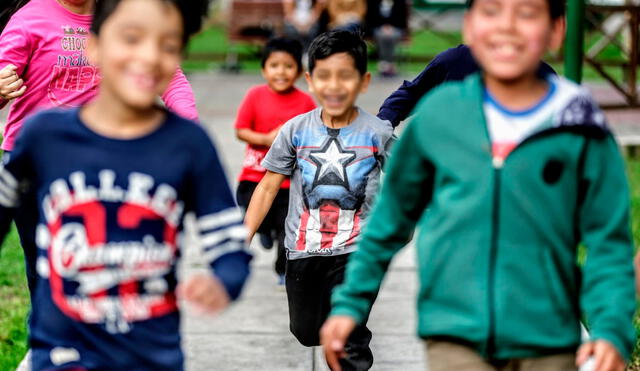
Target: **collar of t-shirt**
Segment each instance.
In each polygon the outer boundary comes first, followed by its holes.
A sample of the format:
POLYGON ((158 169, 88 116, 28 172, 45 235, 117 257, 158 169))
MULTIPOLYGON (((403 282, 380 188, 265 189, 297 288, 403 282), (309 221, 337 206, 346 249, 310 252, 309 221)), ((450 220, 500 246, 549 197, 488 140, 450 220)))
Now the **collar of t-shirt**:
POLYGON ((489 134, 492 142, 492 150, 493 156, 504 160, 521 142, 541 128, 548 125, 553 116, 554 111, 552 102, 556 91, 556 84, 552 79, 548 79, 549 87, 547 92, 543 98, 532 107, 525 110, 515 111, 507 109, 494 99, 485 87, 483 106, 489 134))

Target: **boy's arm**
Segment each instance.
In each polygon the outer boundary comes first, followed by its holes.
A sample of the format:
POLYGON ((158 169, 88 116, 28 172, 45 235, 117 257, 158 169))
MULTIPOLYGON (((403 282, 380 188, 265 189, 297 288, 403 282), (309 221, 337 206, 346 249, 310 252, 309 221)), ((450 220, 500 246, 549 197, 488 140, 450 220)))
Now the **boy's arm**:
MULTIPOLYGON (((30 59, 32 50, 31 44, 31 40, 25 33, 26 27, 20 18, 12 17, 0 35, 0 69, 4 69, 9 65, 16 66, 12 69, 17 77, 21 77, 30 59)), ((4 107, 10 100, 23 94, 28 87, 22 85, 17 87, 13 94, 9 94, 3 98, 0 96, 0 109, 4 107)), ((11 82, 15 86, 16 80, 11 82)))
POLYGON ((429 63, 423 71, 411 82, 405 80, 402 85, 385 100, 379 110, 377 115, 380 119, 390 121, 394 127, 398 126, 400 122, 406 119, 410 114, 420 99, 428 92, 445 81, 446 77, 446 68, 437 57, 433 61, 429 63))
POLYGON ((267 146, 267 147, 271 146, 277 135, 280 127, 277 128, 267 133, 260 133, 248 128, 240 128, 236 130, 236 135, 238 139, 252 145, 267 146))
POLYGON ((423 152, 420 143, 419 126, 424 124, 422 115, 417 115, 407 127, 394 147, 386 168, 386 175, 375 207, 368 220, 357 250, 350 256, 346 270, 344 283, 336 288, 332 295, 332 313, 321 330, 320 336, 327 361, 332 369, 340 369, 338 360, 343 352, 345 342, 357 323, 362 323, 368 316, 390 262, 395 253, 409 242, 417 221, 424 211, 431 198, 433 187, 434 168, 423 152))
POLYGON ((582 240, 587 248, 587 256, 583 269, 580 303, 589 324, 593 341, 605 340, 613 344, 623 358, 629 359, 635 336, 632 322, 636 301, 634 286, 634 277, 629 215, 629 196, 624 164, 613 138, 609 135, 601 139, 589 139, 584 155, 583 174, 580 187, 581 201, 578 218, 582 240))
POLYGON ((196 226, 203 250, 203 258, 223 285, 228 295, 232 300, 238 297, 249 274, 249 262, 252 256, 245 250, 246 229, 242 222, 242 213, 236 204, 227 182, 225 174, 214 147, 203 130, 200 137, 194 139, 194 159, 193 170, 189 180, 192 190, 192 194, 187 203, 187 210, 194 212, 196 217, 196 226))
POLYGON ((248 241, 250 241, 269 210, 282 182, 291 175, 295 166, 296 156, 296 150, 292 138, 295 124, 294 120, 289 121, 282 126, 265 157, 261 164, 267 171, 265 175, 254 191, 245 218, 245 223, 249 231, 248 236, 248 241))
POLYGON ((9 231, 10 225, 14 218, 16 209, 19 203, 17 180, 15 178, 4 165, 0 165, 0 248, 1 248, 4 240, 9 231))
POLYGON ((424 125, 423 118, 418 116, 410 123, 394 148, 386 170, 386 175, 374 209, 369 217, 357 250, 350 256, 344 283, 335 290, 332 296, 332 315, 344 315, 352 317, 356 322, 362 322, 368 315, 390 261, 397 251, 408 243, 417 222, 431 198, 434 172, 433 166, 427 158, 420 143, 419 126, 424 125))
POLYGON ((42 120, 38 114, 27 119, 11 153, 5 152, 2 156, 0 164, 0 246, 5 237, 8 232, 16 211, 25 195, 31 186, 30 182, 34 177, 32 155, 29 148, 37 148, 38 146, 34 139, 38 137, 33 132, 39 130, 37 127, 34 131, 32 127, 36 120, 42 120))
POLYGON ((161 97, 167 108, 183 117, 194 121, 198 121, 198 112, 196 106, 193 90, 189 82, 180 67, 178 67, 168 87, 161 97))
POLYGON ((270 209, 283 181, 287 178, 285 175, 270 171, 268 171, 255 189, 248 207, 244 221, 248 231, 247 241, 251 241, 257 230, 270 209))

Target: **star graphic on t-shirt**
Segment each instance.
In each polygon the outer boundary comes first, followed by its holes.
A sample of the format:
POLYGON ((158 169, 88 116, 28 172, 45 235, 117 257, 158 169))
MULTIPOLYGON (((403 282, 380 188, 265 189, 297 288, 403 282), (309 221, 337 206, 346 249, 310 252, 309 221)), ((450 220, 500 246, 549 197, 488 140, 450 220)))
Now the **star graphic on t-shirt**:
POLYGON ((355 151, 344 151, 336 137, 332 137, 325 145, 322 149, 315 151, 311 151, 309 155, 311 159, 317 166, 316 172, 313 185, 314 189, 318 185, 341 185, 349 190, 349 183, 345 167, 351 163, 356 157, 355 151))

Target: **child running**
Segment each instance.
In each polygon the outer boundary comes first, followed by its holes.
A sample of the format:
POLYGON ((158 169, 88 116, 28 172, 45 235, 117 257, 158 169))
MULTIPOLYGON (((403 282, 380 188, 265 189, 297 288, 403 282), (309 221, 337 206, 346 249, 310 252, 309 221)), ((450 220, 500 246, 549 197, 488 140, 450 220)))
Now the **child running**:
POLYGON ((157 95, 165 90, 175 72, 188 37, 199 29, 207 1, 149 0, 100 0, 97 4, 87 46, 87 55, 103 76, 96 99, 78 109, 44 111, 30 118, 19 136, 9 160, 0 171, 0 228, 5 234, 14 210, 27 194, 35 194, 38 207, 38 224, 36 230, 38 279, 30 325, 30 342, 33 370, 183 370, 183 357, 181 349, 176 291, 206 313, 219 311, 239 295, 248 274, 250 256, 244 250, 246 231, 242 224, 242 214, 235 204, 214 147, 204 130, 194 123, 155 105, 157 95), (204 251, 203 255, 212 272, 191 277, 180 287, 177 282, 176 267, 181 248, 178 244, 185 213, 194 213, 204 251))
MULTIPOLYGON (((358 95, 366 91, 371 77, 367 70, 367 54, 366 45, 359 36, 348 31, 333 31, 318 36, 309 47, 309 71, 305 74, 310 90, 322 107, 292 119, 283 126, 262 163, 268 171, 255 190, 245 218, 250 238, 255 233, 271 206, 282 183, 291 175, 289 210, 286 221, 286 236, 285 245, 287 249, 286 281, 291 331, 303 346, 319 345, 319 329, 327 317, 330 306, 330 295, 333 288, 342 282, 347 259, 355 248, 355 242, 366 219, 379 184, 381 168, 393 130, 390 124, 382 121, 358 108, 355 104, 358 95)), ((342 361, 346 370, 368 370, 374 361, 369 346, 371 334, 364 319, 346 344, 348 357, 342 361)))
MULTIPOLYGON (((277 38, 266 42, 261 63, 263 76, 267 83, 253 87, 248 92, 239 108, 235 125, 237 137, 248 144, 237 190, 237 200, 240 207, 247 208, 254 190, 266 172, 261 163, 282 125, 291 118, 310 111, 316 107, 311 97, 294 86, 295 82, 303 72, 302 63, 302 46, 299 41, 283 38, 277 38)), ((284 227, 288 208, 290 182, 287 178, 280 187, 269 212, 258 229, 262 246, 268 249, 272 248, 274 235, 277 243, 275 270, 279 277, 278 285, 284 285, 284 281, 286 254, 284 245, 285 235, 284 227)))
POLYGON ((418 335, 426 340, 429 370, 573 370, 594 355, 596 370, 622 370, 635 341, 632 319, 635 307, 628 192, 623 162, 602 113, 584 89, 562 78, 547 74, 543 79, 537 72, 545 51, 562 46, 564 2, 549 0, 471 0, 464 21, 464 37, 482 71, 460 82, 445 84, 423 99, 392 154, 383 188, 364 235, 348 265, 345 282, 333 293, 332 314, 321 332, 327 358, 333 370, 340 370, 338 359, 349 332, 367 317, 392 256, 407 242, 417 224, 419 232, 416 241, 420 287, 418 293, 418 335), (580 320, 583 313, 592 331, 590 341, 581 345, 580 320), (578 244, 586 245, 586 261, 582 267, 577 266, 578 244))
MULTIPOLYGON (((0 108, 12 101, 3 135, 2 148, 6 155, 13 150, 15 141, 26 117, 44 108, 59 107, 75 107, 92 100, 97 93, 100 76, 98 69, 89 62, 86 50, 95 0, 8 0, 0 6, 4 8, 2 14, 4 20, 10 12, 19 9, 11 17, 0 35, 0 108)), ((35 268, 36 243, 28 237, 35 233, 27 227, 35 225, 37 207, 30 202, 34 197, 28 197, 16 214, 16 223, 25 255, 29 289, 33 292, 37 275, 35 268)), ((181 70, 177 69, 171 83, 161 97, 168 108, 190 119, 197 119, 195 101, 191 87, 181 70)))

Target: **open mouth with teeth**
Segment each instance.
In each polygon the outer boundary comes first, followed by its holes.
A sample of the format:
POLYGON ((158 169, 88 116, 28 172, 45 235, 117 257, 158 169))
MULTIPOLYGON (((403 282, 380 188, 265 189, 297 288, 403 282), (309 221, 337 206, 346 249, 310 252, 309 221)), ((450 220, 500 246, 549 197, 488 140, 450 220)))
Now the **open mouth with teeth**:
POLYGON ((148 74, 131 73, 130 75, 136 87, 146 90, 155 90, 159 80, 148 74))
POLYGON ((498 58, 502 58, 509 59, 517 57, 521 52, 522 49, 511 43, 497 43, 491 45, 491 48, 498 58))
POLYGON ((346 96, 340 95, 334 95, 330 96, 323 96, 323 100, 326 106, 331 108, 338 107, 342 106, 346 100, 346 96))

